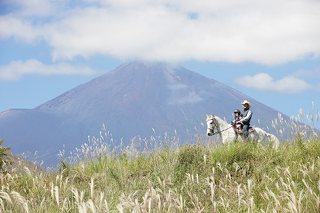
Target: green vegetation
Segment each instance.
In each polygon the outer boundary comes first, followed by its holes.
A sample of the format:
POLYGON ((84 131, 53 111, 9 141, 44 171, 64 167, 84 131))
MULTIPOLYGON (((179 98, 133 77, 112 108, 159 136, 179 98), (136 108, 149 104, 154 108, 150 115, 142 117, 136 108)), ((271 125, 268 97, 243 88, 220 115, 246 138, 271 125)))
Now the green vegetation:
POLYGON ((55 173, 30 171, 19 174, 9 173, 0 175, 0 212, 146 212, 320 212, 320 140, 308 142, 297 140, 291 143, 282 144, 277 151, 267 146, 250 143, 236 143, 229 145, 203 145, 199 144, 182 146, 178 149, 163 148, 147 154, 139 154, 133 157, 125 153, 108 155, 84 161, 74 165, 63 162, 59 171, 55 173))
POLYGON ((3 140, 0 140, 0 172, 5 172, 6 168, 5 169, 6 165, 10 162, 7 160, 6 159, 7 155, 7 151, 10 149, 7 147, 2 147, 1 145, 3 144, 3 140))

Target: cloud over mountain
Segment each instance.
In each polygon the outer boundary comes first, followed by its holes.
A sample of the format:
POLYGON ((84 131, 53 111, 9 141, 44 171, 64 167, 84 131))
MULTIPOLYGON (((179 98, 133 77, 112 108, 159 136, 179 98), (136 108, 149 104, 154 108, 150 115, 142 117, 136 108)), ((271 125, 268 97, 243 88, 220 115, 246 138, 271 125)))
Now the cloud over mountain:
POLYGON ((137 0, 133 1, 97 0, 80 0, 73 4, 68 1, 36 0, 28 1, 16 0, 12 1, 4 0, 5 4, 17 9, 0 16, 0 39, 14 38, 28 42, 45 41, 51 48, 53 60, 65 59, 70 60, 78 56, 89 57, 97 54, 123 58, 168 61, 196 60, 242 62, 248 61, 265 64, 275 64, 284 63, 304 57, 320 55, 320 12, 320 2, 311 0, 257 1, 251 0, 235 1, 231 0, 219 1, 201 0, 197 1, 137 0))

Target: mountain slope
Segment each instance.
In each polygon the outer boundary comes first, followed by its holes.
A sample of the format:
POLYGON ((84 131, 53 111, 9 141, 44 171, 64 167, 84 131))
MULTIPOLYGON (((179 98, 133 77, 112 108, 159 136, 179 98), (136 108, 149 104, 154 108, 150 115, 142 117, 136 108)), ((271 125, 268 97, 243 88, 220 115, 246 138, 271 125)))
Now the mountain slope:
POLYGON ((65 144, 65 149, 69 150, 86 142, 88 135, 97 135, 104 123, 117 141, 123 138, 125 142, 137 135, 143 137, 153 135, 153 128, 159 134, 177 132, 179 137, 191 139, 196 134, 205 134, 204 120, 206 114, 213 114, 230 119, 233 109, 239 107, 242 99, 249 99, 253 104, 254 117, 253 122, 257 124, 258 117, 260 122, 259 126, 264 128, 271 127, 271 121, 278 116, 278 112, 223 84, 190 71, 182 67, 171 66, 163 63, 155 63, 133 62, 121 66, 85 84, 79 86, 33 109, 26 110, 22 109, 11 110, 0 113, 0 135, 12 149, 15 152, 38 151, 51 161, 56 158, 56 154, 65 144))

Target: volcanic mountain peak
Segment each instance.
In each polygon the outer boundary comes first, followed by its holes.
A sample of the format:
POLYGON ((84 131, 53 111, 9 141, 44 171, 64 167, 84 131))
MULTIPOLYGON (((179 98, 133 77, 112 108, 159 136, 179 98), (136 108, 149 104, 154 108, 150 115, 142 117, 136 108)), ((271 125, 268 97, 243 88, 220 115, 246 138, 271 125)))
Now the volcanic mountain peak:
POLYGON ((198 87, 204 84, 212 84, 213 82, 202 76, 192 72, 182 67, 177 66, 164 63, 138 62, 132 62, 120 66, 114 70, 107 73, 85 84, 79 86, 44 104, 37 107, 37 109, 46 110, 55 110, 69 113, 73 113, 79 111, 85 112, 84 108, 97 107, 102 107, 107 104, 119 108, 123 107, 118 105, 133 104, 144 99, 145 104, 153 102, 159 102, 160 98, 162 103, 172 104, 175 103, 191 103, 200 101, 203 98, 199 94, 198 87))

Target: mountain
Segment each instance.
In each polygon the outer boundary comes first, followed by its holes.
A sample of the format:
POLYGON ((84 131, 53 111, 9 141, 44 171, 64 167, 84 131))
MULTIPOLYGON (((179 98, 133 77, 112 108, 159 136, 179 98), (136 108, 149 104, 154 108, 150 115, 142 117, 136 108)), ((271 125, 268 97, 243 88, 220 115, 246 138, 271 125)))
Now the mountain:
POLYGON ((128 143, 132 137, 137 136, 145 137, 156 134, 172 133, 176 131, 178 136, 185 139, 193 140, 192 136, 197 134, 204 135, 206 131, 205 125, 205 114, 215 114, 221 117, 225 117, 230 120, 232 111, 236 108, 241 108, 240 104, 243 99, 248 99, 252 102, 254 114, 253 124, 264 128, 271 127, 271 121, 277 117, 279 112, 223 84, 178 66, 173 66, 163 63, 132 62, 120 66, 114 70, 75 88, 33 109, 14 109, 6 111, 0 113, 0 135, 15 153, 38 151, 40 155, 49 162, 56 162, 58 151, 62 149, 71 150, 86 142, 89 135, 93 136, 98 135, 103 124, 105 124, 115 140, 119 142, 121 138, 124 143, 128 143))

